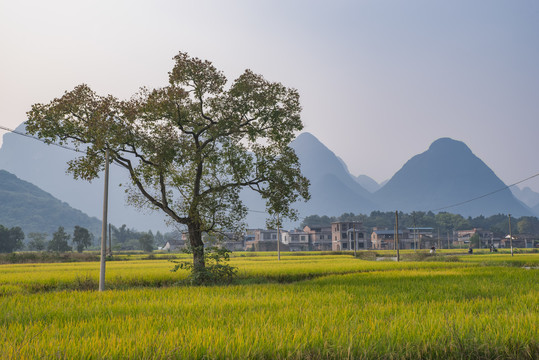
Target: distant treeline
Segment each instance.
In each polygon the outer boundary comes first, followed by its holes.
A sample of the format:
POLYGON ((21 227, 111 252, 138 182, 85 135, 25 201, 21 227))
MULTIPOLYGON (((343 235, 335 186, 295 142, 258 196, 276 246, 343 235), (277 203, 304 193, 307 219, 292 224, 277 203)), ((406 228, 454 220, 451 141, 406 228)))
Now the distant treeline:
MULTIPOLYGON (((66 232, 65 228, 60 226, 51 236, 46 232, 29 232, 26 236, 20 227, 7 228, 0 224, 0 253, 9 253, 22 250, 33 251, 49 251, 62 253, 75 250, 80 253, 85 249, 100 248, 100 237, 96 239, 87 229, 76 225, 72 234, 66 232)), ((145 232, 141 232, 127 228, 125 224, 118 228, 111 225, 111 241, 113 250, 142 250, 148 252, 153 251, 157 245, 164 245, 168 240, 177 238, 182 235, 177 232, 168 233, 163 236, 159 231, 154 235, 151 231, 145 232)))
MULTIPOLYGON (((481 216, 464 218, 462 215, 443 212, 438 213, 417 211, 410 213, 399 212, 399 228, 424 227, 431 227, 443 234, 454 231, 478 228, 491 231, 498 236, 503 236, 509 233, 509 216, 504 214, 500 214, 487 217, 481 216)), ((322 226, 330 226, 332 222, 341 221, 357 221, 362 222, 364 227, 371 232, 373 227, 393 229, 395 225, 395 212, 390 212, 372 211, 370 215, 349 213, 345 213, 337 217, 333 217, 314 215, 307 216, 302 222, 301 227, 307 226, 311 227, 322 226)), ((539 219, 536 217, 527 217, 511 218, 511 226, 513 234, 539 234, 539 219)))

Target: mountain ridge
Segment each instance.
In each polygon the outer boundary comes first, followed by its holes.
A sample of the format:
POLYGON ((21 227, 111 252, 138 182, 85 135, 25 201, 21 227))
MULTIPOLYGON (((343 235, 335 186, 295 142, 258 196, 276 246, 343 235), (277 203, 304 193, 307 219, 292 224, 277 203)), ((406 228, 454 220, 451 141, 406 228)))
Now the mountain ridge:
POLYGON ((407 212, 420 210, 424 211, 446 209, 450 212, 459 213, 464 216, 491 215, 510 212, 516 215, 531 215, 532 211, 513 196, 511 192, 506 186, 486 164, 474 154, 468 146, 462 142, 448 138, 440 138, 432 143, 426 151, 413 157, 405 163, 385 185, 375 193, 375 199, 383 210, 392 210, 397 209, 407 212), (459 207, 450 205, 462 203, 459 207), (490 196, 482 196, 492 192, 490 196))
MULTIPOLYGON (((93 217, 101 218, 103 205, 103 181, 101 177, 91 182, 80 180, 74 180, 72 176, 67 173, 67 162, 81 155, 60 147, 50 145, 13 133, 6 133, 3 138, 3 142, 0 148, 0 168, 12 173, 21 179, 35 185, 44 191, 93 217)), ((130 228, 136 228, 141 231, 146 231, 150 229, 166 232, 165 216, 157 212, 141 211, 126 204, 125 187, 119 187, 120 183, 126 184, 130 182, 125 170, 117 167, 111 167, 109 178, 109 199, 108 222, 118 227, 125 224, 130 228)), ((25 123, 15 129, 20 133, 25 133, 25 123)))
MULTIPOLYGON (((506 186, 481 159, 477 158, 465 143, 445 137, 435 140, 426 151, 411 158, 384 184, 378 184, 367 175, 353 176, 343 161, 312 134, 304 131, 289 145, 295 150, 301 164, 302 174, 311 181, 311 199, 308 203, 300 202, 293 204, 300 211, 300 219, 313 214, 335 216, 346 212, 369 213, 374 210, 426 211, 441 208, 475 198, 506 186)), ((101 216, 103 183, 99 180, 91 183, 73 180, 70 175, 65 174, 66 162, 76 157, 74 153, 13 134, 6 134, 0 152, 0 167, 33 184, 55 197, 92 216, 97 217, 101 216)), ((109 222, 117 226, 124 224, 131 228, 144 231, 150 229, 165 232, 164 215, 156 212, 143 213, 125 204, 123 189, 116 185, 130 181, 124 173, 113 168, 109 190, 109 222)), ((468 216, 487 215, 498 212, 519 215, 538 215, 539 205, 533 210, 515 198, 509 189, 461 207, 451 207, 446 210, 468 216)), ((265 204, 256 192, 242 191, 241 198, 250 210, 247 219, 248 227, 265 227, 265 204)), ((24 123, 16 130, 24 132, 24 123)), ((289 223, 292 227, 298 223, 289 223)))
POLYGON ((31 232, 44 232, 51 234, 57 230, 59 226, 63 226, 68 232, 72 231, 75 225, 85 227, 97 237, 100 235, 101 221, 94 217, 90 217, 81 211, 73 208, 68 204, 56 198, 49 193, 28 182, 20 179, 15 175, 5 170, 0 170, 0 224, 9 227, 20 226, 26 235, 31 232))

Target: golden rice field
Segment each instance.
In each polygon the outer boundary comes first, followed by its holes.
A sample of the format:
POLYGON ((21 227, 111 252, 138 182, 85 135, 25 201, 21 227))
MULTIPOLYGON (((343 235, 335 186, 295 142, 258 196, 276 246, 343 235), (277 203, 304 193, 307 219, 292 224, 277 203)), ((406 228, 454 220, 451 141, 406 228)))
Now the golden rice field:
POLYGON ((63 359, 311 359, 539 359, 539 254, 483 254, 468 256, 438 257, 424 261, 371 261, 356 259, 349 255, 311 255, 283 254, 281 261, 277 261, 276 254, 232 257, 231 263, 239 269, 238 285, 198 287, 173 285, 186 273, 173 273, 169 271, 173 264, 164 259, 117 261, 107 262, 107 292, 95 292, 100 263, 68 263, 0 265, 0 359, 58 358, 63 359))

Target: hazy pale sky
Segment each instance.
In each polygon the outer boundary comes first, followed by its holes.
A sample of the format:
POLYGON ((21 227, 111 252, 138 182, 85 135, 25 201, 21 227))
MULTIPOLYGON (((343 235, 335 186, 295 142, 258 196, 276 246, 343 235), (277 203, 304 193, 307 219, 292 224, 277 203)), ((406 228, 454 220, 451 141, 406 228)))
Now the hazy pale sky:
MULTIPOLYGON (((33 103, 49 101, 80 83, 86 83, 99 93, 128 99, 140 86, 157 87, 166 85, 168 72, 173 66, 172 58, 179 50, 211 61, 232 80, 248 68, 272 80, 298 89, 301 95, 305 130, 311 132, 346 162, 353 175, 367 174, 379 182, 392 176, 411 157, 426 150, 433 141, 443 136, 463 141, 508 185, 539 172, 539 1, 534 0, 370 1, 279 1, 275 0, 241 1, 80 1, 68 0, 27 1, 0 0, 0 125, 13 128, 25 121, 25 114, 33 103)), ((539 191, 539 178, 520 185, 539 191)))

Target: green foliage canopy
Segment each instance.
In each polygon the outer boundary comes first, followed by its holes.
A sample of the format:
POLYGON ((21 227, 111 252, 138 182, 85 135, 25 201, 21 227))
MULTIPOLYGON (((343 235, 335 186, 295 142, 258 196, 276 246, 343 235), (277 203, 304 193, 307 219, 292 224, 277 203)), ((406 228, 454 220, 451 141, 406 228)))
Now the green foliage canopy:
POLYGON ((301 109, 298 92, 247 70, 225 89, 227 78, 210 63, 180 52, 174 59, 175 64, 169 75, 169 86, 152 90, 144 88, 130 100, 122 101, 110 95, 100 97, 84 83, 47 104, 34 104, 28 114, 27 131, 40 137, 49 143, 69 143, 80 149, 84 148, 86 154, 69 163, 68 171, 76 178, 92 180, 104 169, 107 148, 110 153, 110 161, 126 169, 130 176, 129 197, 133 205, 164 211, 172 221, 187 227, 193 252, 195 270, 204 267, 202 233, 238 229, 247 211, 239 197, 240 190, 247 187, 259 193, 266 202, 269 215, 280 214, 281 218, 297 218, 291 204, 301 198, 308 199, 308 180, 301 175, 298 158, 289 145, 303 125, 300 118, 301 109))
POLYGON ((9 229, 1 225, 0 226, 0 253, 10 253, 14 251, 22 249, 24 246, 23 239, 24 241, 25 236, 23 232, 20 227, 14 227, 9 229))
POLYGON ((77 225, 74 229, 72 242, 76 245, 76 248, 79 253, 83 252, 84 249, 92 245, 92 242, 93 236, 88 230, 88 229, 81 227, 77 225))
POLYGON ((141 249, 145 252, 152 252, 154 249, 154 236, 150 233, 143 233, 139 238, 139 242, 141 249))
POLYGON ((47 244, 46 237, 47 239, 47 233, 33 232, 28 234, 28 237, 31 239, 28 244, 28 249, 30 250, 41 251, 45 249, 47 244))
POLYGON ((64 228, 61 225, 53 235, 52 240, 48 242, 47 249, 50 251, 61 252, 65 252, 73 250, 68 244, 70 238, 69 234, 65 232, 64 228))

